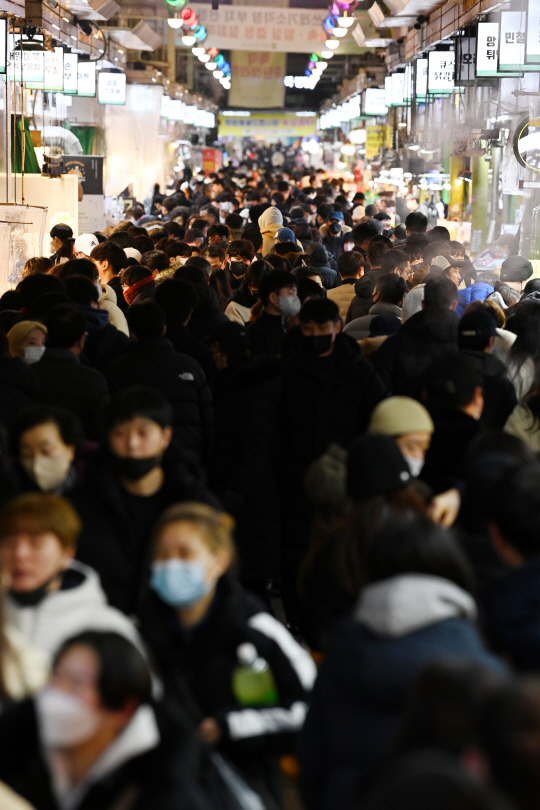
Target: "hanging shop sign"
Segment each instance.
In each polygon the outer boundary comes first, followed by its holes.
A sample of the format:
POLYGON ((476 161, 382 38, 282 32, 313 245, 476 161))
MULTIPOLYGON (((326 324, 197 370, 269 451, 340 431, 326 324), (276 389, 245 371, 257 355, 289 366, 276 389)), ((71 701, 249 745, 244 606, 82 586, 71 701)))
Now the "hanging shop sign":
POLYGON ((412 64, 408 64, 405 69, 404 80, 404 102, 408 104, 411 102, 413 95, 413 68, 412 64))
POLYGON ((455 79, 457 86, 464 86, 471 85, 474 81, 476 77, 476 36, 470 35, 460 37, 456 37, 456 44, 455 79))
POLYGON ((517 125, 513 138, 513 148, 514 154, 520 165, 525 168, 530 169, 536 172, 540 172, 540 118, 531 119, 526 118, 517 125))
POLYGON ((245 50, 233 52, 231 56, 231 69, 232 75, 231 88, 229 92, 229 104, 234 107, 246 108, 278 108, 284 106, 284 98, 285 88, 283 80, 286 72, 286 54, 245 50))
POLYGON ((383 116, 387 114, 387 108, 384 88, 366 88, 362 95, 362 114, 368 116, 383 116))
POLYGON ((236 117, 232 118, 219 115, 219 136, 252 137, 260 137, 269 139, 310 137, 316 134, 317 119, 315 115, 311 117, 298 117, 293 113, 261 113, 254 113, 247 117, 236 117))
POLYGON ((439 51, 431 51, 428 55, 428 94, 437 96, 450 94, 454 91, 455 55, 454 50, 441 50, 439 51))
POLYGON ((428 58, 420 58, 416 60, 416 97, 417 101, 425 100, 427 95, 428 79, 428 58))
POLYGON ((404 106, 405 102, 404 98, 405 92, 405 72, 397 72, 392 74, 391 79, 391 106, 397 107, 400 106, 404 106))
POLYGON ((477 28, 476 76, 480 78, 485 77, 519 77, 524 75, 520 72, 501 71, 498 69, 499 59, 500 31, 500 24, 497 22, 479 22, 477 28))
POLYGON ((477 30, 477 47, 476 72, 478 77, 494 77, 498 75, 498 57, 500 26, 498 22, 479 22, 477 30))
POLYGON ((0 74, 5 74, 7 69, 7 29, 8 27, 7 18, 0 18, 0 74))
POLYGON ((328 37, 321 24, 321 9, 285 8, 275 8, 260 6, 227 5, 221 2, 216 10, 208 3, 194 2, 191 7, 198 17, 200 22, 210 32, 220 50, 235 50, 314 53, 319 53, 328 37))
POLYGON ((42 83, 44 79, 44 35, 35 34, 31 39, 24 34, 20 36, 9 35, 8 42, 9 59, 8 76, 13 81, 42 83))
POLYGON ((526 21, 526 13, 523 11, 502 11, 500 19, 499 71, 512 71, 522 69, 525 59, 526 21))
POLYGON ((528 64, 540 64, 540 5, 537 0, 528 0, 527 24, 526 31, 526 39, 525 62, 528 64))
POLYGON ((44 80, 40 83, 27 82, 27 87, 31 89, 41 89, 47 91, 51 91, 62 92, 64 88, 64 51, 62 47, 55 47, 53 51, 45 51, 44 56, 44 80))
POLYGON ((391 76, 385 76, 385 103, 388 108, 392 106, 392 80, 391 76))
POLYGON ((94 97, 96 94, 96 63, 87 61, 85 62, 79 61, 77 68, 77 95, 85 97, 94 97))
POLYGON ((98 103, 112 105, 125 105, 126 101, 126 74, 113 72, 101 71, 98 75, 98 103))
POLYGON ((387 126, 377 126, 379 127, 368 126, 366 129, 366 140, 365 144, 366 160, 369 160, 375 157, 383 147, 392 148, 392 128, 387 126))
POLYGON ((63 64, 64 62, 64 89, 63 91, 65 95, 73 95, 77 94, 78 84, 78 55, 73 53, 64 53, 63 64))

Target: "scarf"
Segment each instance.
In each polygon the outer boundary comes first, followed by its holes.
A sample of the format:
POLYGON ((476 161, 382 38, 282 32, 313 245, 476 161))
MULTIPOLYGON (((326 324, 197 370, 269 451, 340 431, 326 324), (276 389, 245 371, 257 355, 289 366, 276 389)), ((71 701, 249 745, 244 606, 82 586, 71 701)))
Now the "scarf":
POLYGON ((155 286, 154 280, 152 276, 148 276, 138 281, 132 285, 124 291, 124 297, 129 306, 132 304, 140 293, 146 288, 155 286))

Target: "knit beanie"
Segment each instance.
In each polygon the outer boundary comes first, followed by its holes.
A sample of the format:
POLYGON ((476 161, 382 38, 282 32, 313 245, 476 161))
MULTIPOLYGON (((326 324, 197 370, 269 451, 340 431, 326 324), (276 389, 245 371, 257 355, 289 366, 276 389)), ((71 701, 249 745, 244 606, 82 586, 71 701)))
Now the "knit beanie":
POLYGON ((433 422, 426 408, 413 398, 402 396, 392 396, 380 402, 373 411, 368 428, 368 433, 376 433, 388 436, 397 436, 408 433, 421 432, 432 433, 434 429, 433 422))
POLYGON ((409 465, 401 453, 394 439, 388 436, 373 433, 364 435, 357 439, 351 448, 347 462, 347 487, 349 496, 354 500, 366 498, 404 488, 412 481, 409 465))

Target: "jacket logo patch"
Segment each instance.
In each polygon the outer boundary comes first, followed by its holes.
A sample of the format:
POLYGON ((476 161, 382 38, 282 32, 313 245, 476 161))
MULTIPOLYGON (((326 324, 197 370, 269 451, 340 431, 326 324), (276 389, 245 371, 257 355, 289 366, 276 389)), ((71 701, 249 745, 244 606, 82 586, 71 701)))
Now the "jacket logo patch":
POLYGON ((193 374, 189 372, 183 372, 178 375, 180 379, 187 381, 194 381, 194 379, 195 379, 193 374))

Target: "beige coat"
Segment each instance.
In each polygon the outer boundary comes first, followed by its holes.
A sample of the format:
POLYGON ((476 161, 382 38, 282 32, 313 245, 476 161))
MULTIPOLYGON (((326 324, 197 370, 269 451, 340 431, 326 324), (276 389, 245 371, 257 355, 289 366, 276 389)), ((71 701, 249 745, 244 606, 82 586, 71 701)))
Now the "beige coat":
POLYGON ((327 291, 327 297, 332 300, 338 305, 341 317, 345 320, 350 303, 355 294, 355 284, 349 284, 347 281, 346 283, 327 291))
POLYGON ((504 427, 504 431, 519 438, 534 452, 540 452, 540 425, 534 418, 531 412, 527 406, 523 404, 518 404, 511 413, 504 427))
POLYGON ((3 810, 32 810, 32 806, 19 796, 16 794, 8 787, 2 783, 0 783, 0 808, 3 810))
POLYGON ((129 337, 129 330, 125 316, 121 309, 118 307, 116 294, 114 290, 106 284, 102 284, 102 295, 99 304, 99 309, 105 309, 109 314, 110 323, 127 336, 129 337))

